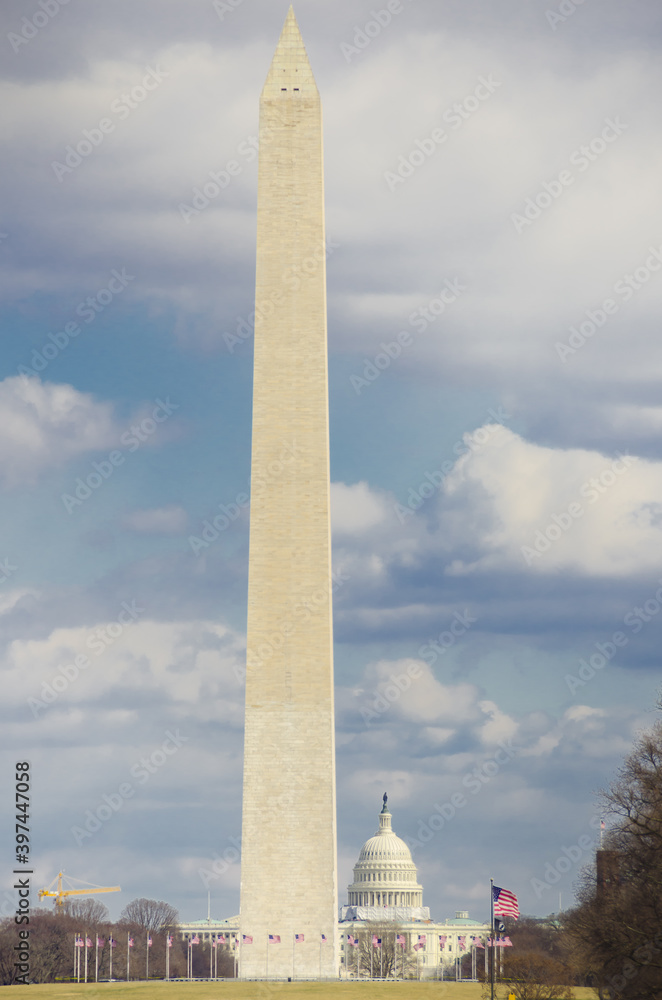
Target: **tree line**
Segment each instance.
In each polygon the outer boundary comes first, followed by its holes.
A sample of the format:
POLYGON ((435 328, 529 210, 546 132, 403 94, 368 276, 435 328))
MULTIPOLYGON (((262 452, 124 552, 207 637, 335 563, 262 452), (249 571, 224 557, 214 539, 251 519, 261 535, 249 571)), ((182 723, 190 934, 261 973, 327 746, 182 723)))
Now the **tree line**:
MULTIPOLYGON (((80 954, 80 979, 84 978, 85 951, 87 950, 87 981, 111 979, 111 939, 116 942, 112 952, 112 979, 127 979, 127 953, 129 957, 129 979, 134 980, 149 978, 162 979, 166 978, 166 951, 168 951, 169 978, 182 978, 187 976, 187 942, 182 939, 177 930, 179 919, 177 910, 166 902, 141 898, 132 901, 123 909, 118 922, 110 922, 108 908, 94 899, 66 900, 62 909, 34 908, 30 914, 30 983, 49 983, 74 979, 78 950, 80 954), (91 946, 75 949, 76 936, 91 940, 91 946), (167 946, 167 936, 172 938, 171 948, 167 946)), ((14 983, 15 946, 18 942, 16 925, 12 917, 0 921, 0 986, 14 983)), ((205 977, 209 976, 209 942, 193 947, 193 976, 205 977)), ((234 961, 229 949, 219 947, 217 959, 217 973, 219 977, 233 977, 234 961)))

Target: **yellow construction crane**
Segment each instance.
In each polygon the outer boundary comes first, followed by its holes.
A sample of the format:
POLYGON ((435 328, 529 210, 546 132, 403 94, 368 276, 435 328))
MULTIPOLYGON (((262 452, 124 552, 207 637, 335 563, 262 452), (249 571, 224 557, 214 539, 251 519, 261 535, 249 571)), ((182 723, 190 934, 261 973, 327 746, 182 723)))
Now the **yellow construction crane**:
POLYGON ((63 882, 64 874, 61 870, 49 886, 39 891, 39 899, 46 897, 55 897, 55 904, 56 908, 61 908, 64 904, 64 898, 73 895, 88 895, 100 893, 120 891, 120 886, 106 887, 97 886, 91 883, 85 883, 80 880, 69 877, 65 877, 67 882, 76 882, 85 888, 68 887, 70 886, 63 887, 63 882), (57 882, 57 889, 54 888, 57 882))

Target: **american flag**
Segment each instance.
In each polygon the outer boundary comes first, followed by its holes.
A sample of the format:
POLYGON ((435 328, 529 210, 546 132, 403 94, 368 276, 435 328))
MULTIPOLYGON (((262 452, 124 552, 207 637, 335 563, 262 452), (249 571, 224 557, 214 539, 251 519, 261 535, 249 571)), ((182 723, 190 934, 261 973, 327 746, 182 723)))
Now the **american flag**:
POLYGON ((426 941, 426 935, 418 935, 418 942, 414 946, 414 950, 419 950, 425 947, 426 941))
POLYGON ((250 935, 243 934, 245 935, 242 935, 242 940, 244 944, 252 944, 253 942, 253 937, 250 935))
POLYGON ((226 943, 226 937, 224 934, 220 934, 217 939, 219 943, 224 944, 226 943))
POLYGON ((191 938, 190 942, 192 945, 196 945, 200 943, 200 939, 198 935, 196 934, 191 938))
POLYGON ((104 938, 101 938, 97 937, 97 947, 102 948, 103 950, 105 942, 104 938))
POLYGON ((303 943, 304 941, 304 934, 297 934, 299 933, 295 934, 295 942, 298 943, 303 943))
POLYGON ((281 943, 281 938, 279 935, 275 935, 269 934, 268 937, 269 943, 281 943))
POLYGON ((505 947, 512 947, 513 945, 511 939, 507 936, 503 938, 503 943, 505 947))
POLYGON ((601 830, 605 830, 606 826, 605 821, 603 820, 601 820, 600 827, 601 830))
POLYGON ((109 940, 109 944, 111 948, 117 947, 116 946, 116 940, 111 937, 109 940))
POLYGON ((441 936, 440 934, 439 939, 439 943, 441 948, 444 948, 447 940, 447 936, 441 936))
POLYGON ((87 947, 92 947, 92 942, 91 938, 87 937, 86 938, 86 942, 85 942, 87 947))
POLYGON ((358 939, 356 938, 352 935, 348 935, 348 943, 349 945, 354 947, 358 947, 359 943, 358 939))
POLYGON ((321 939, 322 943, 327 943, 328 940, 326 935, 323 932, 321 935, 321 939))
POLYGON ((517 898, 513 893, 508 890, 495 886, 492 889, 493 894, 494 914, 508 916, 518 920, 520 914, 517 898))
POLYGON ((473 939, 473 943, 475 947, 484 949, 484 945, 482 941, 479 937, 474 937, 473 939))
POLYGON ((75 940, 75 946, 78 947, 83 947, 83 940, 81 937, 77 936, 75 940))
POLYGON ((404 948, 405 946, 405 936, 402 934, 398 934, 396 938, 396 943, 400 945, 400 946, 404 948))
POLYGON ((152 939, 151 935, 148 935, 147 943, 147 947, 151 947, 152 945, 152 939))
POLYGON ((372 941, 372 946, 378 948, 382 947, 381 946, 382 942, 381 938, 378 938, 377 935, 373 934, 372 941))
POLYGON ((171 935, 168 935, 167 940, 167 946, 168 948, 172 947, 173 943, 173 939, 171 935))
POLYGON ((131 937, 129 937, 128 940, 128 947, 132 948, 134 945, 134 939, 131 937))
POLYGON ((466 937, 461 935, 458 939, 458 943, 460 951, 461 950, 466 950, 466 937))

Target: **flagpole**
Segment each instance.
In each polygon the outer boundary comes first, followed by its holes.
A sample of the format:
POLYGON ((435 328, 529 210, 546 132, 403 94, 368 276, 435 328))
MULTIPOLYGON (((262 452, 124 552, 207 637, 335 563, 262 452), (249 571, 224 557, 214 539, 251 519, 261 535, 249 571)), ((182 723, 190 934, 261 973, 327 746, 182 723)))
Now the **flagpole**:
POLYGON ((97 932, 95 936, 96 938, 95 961, 95 982, 98 982, 98 941, 99 941, 97 932))
POLYGON ((169 979, 169 932, 166 932, 166 980, 167 982, 169 979))
POLYGON ((490 881, 490 910, 491 942, 491 970, 490 974, 491 990, 491 1000, 494 1000, 495 976, 495 953, 494 940, 495 936, 494 921, 494 891, 493 893, 494 883, 492 878, 490 881))
POLYGON ((113 944, 112 931, 109 944, 109 976, 111 982, 112 980, 112 970, 113 948, 113 944))
POLYGON ((84 938, 85 952, 85 965, 84 982, 87 983, 88 973, 88 954, 87 939, 88 941, 87 933, 86 929, 84 938))
POLYGON ((266 962, 265 977, 268 981, 268 974, 269 952, 269 935, 267 935, 266 952, 266 962))

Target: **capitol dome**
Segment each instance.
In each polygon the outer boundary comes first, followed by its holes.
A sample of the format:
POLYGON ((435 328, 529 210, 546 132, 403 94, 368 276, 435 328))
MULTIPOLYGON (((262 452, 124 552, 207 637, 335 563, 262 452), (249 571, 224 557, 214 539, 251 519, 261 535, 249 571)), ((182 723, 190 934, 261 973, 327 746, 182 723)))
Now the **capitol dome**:
POLYGON ((348 903, 350 907, 422 908, 422 887, 417 881, 417 870, 408 847, 392 830, 392 817, 387 805, 387 798, 385 794, 383 808, 379 816, 379 828, 373 837, 366 841, 361 849, 357 863, 354 868, 354 881, 348 888, 348 903))

